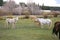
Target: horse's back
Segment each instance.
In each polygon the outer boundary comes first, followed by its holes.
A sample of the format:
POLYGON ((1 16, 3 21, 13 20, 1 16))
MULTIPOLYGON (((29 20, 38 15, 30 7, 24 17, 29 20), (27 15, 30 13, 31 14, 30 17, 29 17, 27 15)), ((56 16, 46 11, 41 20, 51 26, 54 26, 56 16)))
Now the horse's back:
POLYGON ((52 21, 50 19, 38 18, 39 22, 41 22, 43 24, 50 24, 52 21))
POLYGON ((15 19, 12 19, 8 18, 7 17, 6 22, 10 23, 14 23, 15 21, 15 19))
POLYGON ((51 19, 45 19, 50 22, 51 22, 51 19))

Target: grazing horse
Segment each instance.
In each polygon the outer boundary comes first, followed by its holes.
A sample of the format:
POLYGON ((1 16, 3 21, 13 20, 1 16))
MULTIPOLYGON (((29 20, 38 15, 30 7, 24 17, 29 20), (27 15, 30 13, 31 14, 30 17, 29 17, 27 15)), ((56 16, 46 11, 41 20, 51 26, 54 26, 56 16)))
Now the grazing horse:
POLYGON ((37 22, 38 22, 38 23, 41 27, 42 28, 43 28, 43 24, 44 26, 45 24, 49 26, 49 30, 51 28, 52 22, 50 19, 38 18, 34 21, 37 22))
POLYGON ((59 34, 59 40, 60 40, 60 22, 58 20, 56 23, 55 21, 54 27, 52 33, 56 35, 57 37, 59 34))
POLYGON ((12 24, 12 28, 15 28, 15 25, 18 20, 18 17, 14 17, 16 18, 7 18, 6 21, 7 28, 9 24, 12 24))

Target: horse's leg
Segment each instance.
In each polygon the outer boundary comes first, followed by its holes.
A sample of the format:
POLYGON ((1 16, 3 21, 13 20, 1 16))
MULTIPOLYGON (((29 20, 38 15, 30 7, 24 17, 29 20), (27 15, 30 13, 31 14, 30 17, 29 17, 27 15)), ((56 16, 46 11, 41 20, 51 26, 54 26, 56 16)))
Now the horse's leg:
POLYGON ((15 28, 15 23, 12 23, 12 28, 15 28))
POLYGON ((48 29, 50 29, 51 24, 48 24, 48 29))
POLYGON ((43 24, 42 23, 38 21, 38 25, 42 28, 43 28, 43 24))
POLYGON ((39 21, 35 21, 37 26, 39 27, 41 25, 39 21))
POLYGON ((60 40, 60 30, 59 32, 59 40, 60 40))
POLYGON ((58 35, 58 31, 56 31, 56 26, 54 26, 52 33, 53 34, 58 35))
POLYGON ((56 30, 55 27, 55 25, 52 31, 52 34, 54 34, 56 30))
POLYGON ((43 24, 41 23, 40 27, 41 25, 41 28, 43 28, 43 24))
POLYGON ((57 31, 55 33, 58 37, 58 31, 57 31))
POLYGON ((49 26, 49 30, 52 26, 52 22, 50 22, 49 26))
POLYGON ((4 25, 5 29, 7 25, 7 22, 5 22, 4 25))
POLYGON ((14 24, 14 30, 16 27, 16 21, 14 24))
POLYGON ((6 22, 5 24, 6 28, 8 28, 8 24, 10 23, 6 22))
POLYGON ((43 28, 43 24, 39 21, 38 22, 39 24, 38 25, 42 28, 43 28))
POLYGON ((12 28, 14 28, 14 23, 12 23, 12 28))

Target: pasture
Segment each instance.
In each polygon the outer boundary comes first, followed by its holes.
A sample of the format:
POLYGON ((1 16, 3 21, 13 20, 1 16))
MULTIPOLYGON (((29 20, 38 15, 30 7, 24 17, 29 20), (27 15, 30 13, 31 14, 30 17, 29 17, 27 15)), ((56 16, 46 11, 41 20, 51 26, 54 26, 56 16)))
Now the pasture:
POLYGON ((49 28, 45 25, 43 29, 36 25, 33 21, 34 20, 28 19, 19 19, 17 23, 16 24, 16 28, 14 29, 11 28, 11 26, 10 24, 8 30, 6 27, 5 29, 4 23, 5 25, 5 20, 0 20, 0 40, 58 40, 58 38, 53 36, 52 33, 53 24, 57 21, 60 21, 60 18, 58 17, 56 18, 49 18, 53 21, 52 28, 51 29, 47 29, 49 28))

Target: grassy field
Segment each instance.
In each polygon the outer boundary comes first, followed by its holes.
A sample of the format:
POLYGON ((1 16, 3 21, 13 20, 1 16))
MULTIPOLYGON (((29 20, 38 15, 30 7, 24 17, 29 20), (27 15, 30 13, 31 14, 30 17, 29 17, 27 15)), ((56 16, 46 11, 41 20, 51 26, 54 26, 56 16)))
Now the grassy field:
POLYGON ((30 19, 19 19, 19 20, 16 24, 16 29, 12 29, 11 26, 12 25, 9 25, 9 29, 5 28, 5 24, 4 26, 5 22, 4 20, 0 20, 0 40, 58 40, 58 38, 53 36, 52 34, 52 30, 54 22, 59 21, 60 19, 60 18, 49 18, 53 21, 52 28, 50 30, 46 27, 48 26, 44 26, 44 28, 42 29, 38 26, 30 19))

